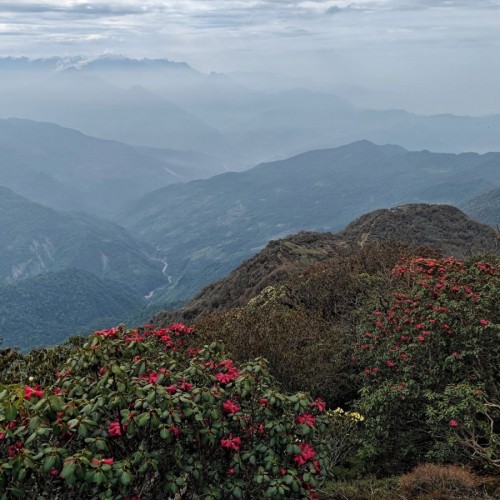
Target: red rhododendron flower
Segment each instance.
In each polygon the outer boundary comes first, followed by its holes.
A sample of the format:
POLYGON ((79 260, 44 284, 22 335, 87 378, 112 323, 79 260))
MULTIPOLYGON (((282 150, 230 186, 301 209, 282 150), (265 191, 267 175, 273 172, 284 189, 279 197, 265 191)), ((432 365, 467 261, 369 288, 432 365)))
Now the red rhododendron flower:
POLYGON ((302 465, 304 464, 309 460, 313 459, 315 456, 315 451, 311 444, 307 443, 302 443, 298 446, 301 450, 301 451, 300 455, 295 455, 294 460, 298 465, 302 465))
POLYGON ((234 475, 236 472, 235 468, 233 467, 231 467, 227 469, 226 473, 229 477, 229 475, 234 475))
POLYGON ((32 399, 30 398, 34 396, 35 396, 39 398, 43 396, 45 392, 46 391, 44 391, 40 389, 40 385, 38 385, 34 388, 32 388, 28 386, 25 387, 24 392, 24 398, 28 400, 32 399))
POLYGON ((158 379, 158 373, 152 371, 148 373, 144 373, 140 378, 145 380, 148 384, 153 384, 157 383, 158 379))
POLYGON ((50 471, 50 475, 57 478, 58 477, 62 476, 61 475, 60 471, 59 471, 54 467, 52 467, 50 471))
POLYGON ((238 451, 240 446, 241 446, 241 438, 237 436, 238 437, 233 437, 233 436, 231 433, 227 439, 221 439, 221 445, 223 448, 230 449, 236 451, 238 451))
MULTIPOLYGON (((5 430, 7 430, 11 429, 15 427, 16 423, 15 421, 11 421, 5 428, 5 430)), ((3 432, 1 433, 0 434, 0 440, 6 439, 5 438, 6 434, 3 432)))
POLYGON ((240 405, 236 402, 230 400, 226 400, 223 404, 223 410, 225 413, 232 414, 238 412, 240 409, 240 405))
POLYGON ((483 319, 482 318, 479 322, 481 326, 488 326, 490 323, 490 321, 483 319))
POLYGON ((315 418, 312 414, 308 413, 304 413, 297 416, 296 420, 298 424, 306 425, 311 427, 315 425, 315 418))
POLYGON ((326 404, 322 399, 318 398, 315 401, 310 404, 311 409, 312 408, 316 407, 318 411, 318 412, 322 412, 325 410, 326 406, 326 404))
POLYGON ((13 445, 10 446, 8 450, 8 456, 11 458, 18 454, 19 452, 23 447, 23 444, 20 440, 13 445))
POLYGON ((450 420, 449 422, 449 426, 451 427, 455 427, 455 428, 459 426, 458 422, 455 420, 450 420))
POLYGON ((174 435, 176 437, 180 435, 181 431, 180 429, 173 424, 171 424, 168 430, 169 433, 174 435))
POLYGON ((180 390, 185 391, 189 391, 193 388, 193 384, 185 381, 182 381, 179 387, 180 390))
POLYGON ((269 400, 266 398, 260 398, 259 403, 262 406, 267 406, 269 404, 269 400))
POLYGON ((122 435, 122 429, 126 432, 127 424, 120 425, 119 421, 114 421, 109 424, 108 428, 108 432, 111 437, 118 437, 122 435))
POLYGON ((386 363, 387 366, 390 367, 394 367, 395 365, 395 363, 393 361, 389 360, 387 360, 386 363))

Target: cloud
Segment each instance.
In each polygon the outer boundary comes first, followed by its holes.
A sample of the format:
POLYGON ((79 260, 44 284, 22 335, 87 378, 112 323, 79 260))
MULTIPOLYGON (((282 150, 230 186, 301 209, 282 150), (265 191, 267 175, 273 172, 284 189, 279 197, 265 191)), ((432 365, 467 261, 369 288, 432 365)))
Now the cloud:
POLYGON ((479 10, 496 10, 500 8, 500 0, 391 0, 386 3, 386 7, 396 11, 401 10, 414 10, 418 11, 438 8, 441 9, 456 9, 479 10))
POLYGON ((86 3, 65 3, 60 2, 56 3, 29 3, 20 1, 18 2, 0 2, 0 14, 10 13, 31 14, 49 13, 64 14, 75 16, 120 16, 136 14, 144 14, 151 10, 151 6, 141 6, 140 2, 133 3, 126 5, 90 2, 86 3))

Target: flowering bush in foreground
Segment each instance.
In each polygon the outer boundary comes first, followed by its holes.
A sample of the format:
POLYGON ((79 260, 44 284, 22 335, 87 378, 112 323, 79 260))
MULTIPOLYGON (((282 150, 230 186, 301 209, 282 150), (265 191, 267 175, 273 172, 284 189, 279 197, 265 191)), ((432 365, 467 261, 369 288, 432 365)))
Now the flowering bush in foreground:
POLYGON ((261 359, 238 366, 227 358, 219 343, 199 347, 193 330, 177 323, 168 328, 154 330, 150 327, 127 331, 122 327, 97 332, 81 347, 74 348, 52 387, 12 385, 0 388, 0 491, 7 497, 81 498, 96 497, 111 498, 168 497, 179 493, 206 498, 314 498, 316 484, 327 466, 324 440, 331 421, 338 416, 326 412, 324 403, 318 399, 313 401, 306 394, 284 395, 273 386, 265 361, 261 359))
POLYGON ((359 338, 357 360, 364 365, 360 407, 367 418, 364 454, 382 464, 384 459, 390 461, 384 467, 407 467, 428 459, 439 462, 471 463, 477 466, 500 466, 498 426, 500 422, 500 272, 498 261, 471 260, 465 263, 452 259, 413 258, 402 262, 393 269, 394 278, 400 282, 400 293, 396 293, 386 310, 376 312, 373 320, 359 338))

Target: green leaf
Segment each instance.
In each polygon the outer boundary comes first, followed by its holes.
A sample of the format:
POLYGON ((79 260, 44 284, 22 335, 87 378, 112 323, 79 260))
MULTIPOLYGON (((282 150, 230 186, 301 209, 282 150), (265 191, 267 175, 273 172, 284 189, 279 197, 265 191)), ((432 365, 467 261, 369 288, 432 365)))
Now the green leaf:
POLYGON ((136 422, 138 426, 139 427, 144 427, 148 422, 150 418, 150 416, 148 412, 146 412, 141 414, 136 418, 136 422))
POLYGON ((129 472, 125 471, 124 471, 119 480, 122 485, 126 486, 131 483, 132 479, 132 475, 129 472))
POLYGON ((33 432, 26 440, 24 444, 27 445, 28 445, 32 442, 33 442, 36 437, 37 437, 37 433, 35 432, 33 432))
POLYGON ((6 405, 5 408, 5 416, 7 420, 11 421, 15 420, 18 414, 18 412, 16 408, 14 406, 10 405, 6 405))
POLYGON ((63 467, 61 474, 62 479, 67 479, 74 474, 74 473, 76 466, 73 460, 69 462, 66 462, 63 467))
POLYGON ((44 460, 42 468, 45 473, 48 473, 54 467, 57 462, 57 457, 54 455, 48 455, 44 460))
POLYGON ((82 424, 81 424, 78 429, 78 433, 80 437, 85 438, 86 438, 88 434, 88 430, 86 425, 82 424))

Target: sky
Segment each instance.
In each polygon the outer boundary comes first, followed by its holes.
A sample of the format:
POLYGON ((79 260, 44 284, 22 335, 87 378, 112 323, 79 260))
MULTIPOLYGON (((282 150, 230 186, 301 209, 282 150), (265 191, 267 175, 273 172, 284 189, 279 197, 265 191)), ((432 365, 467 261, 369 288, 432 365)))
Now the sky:
POLYGON ((33 57, 112 54, 185 61, 202 72, 263 72, 278 73, 311 88, 340 94, 360 106, 376 108, 401 108, 422 114, 445 113, 480 115, 500 113, 500 0, 210 0, 174 0, 170 1, 128 0, 120 1, 26 0, 0 1, 0 56, 24 56, 33 57))

